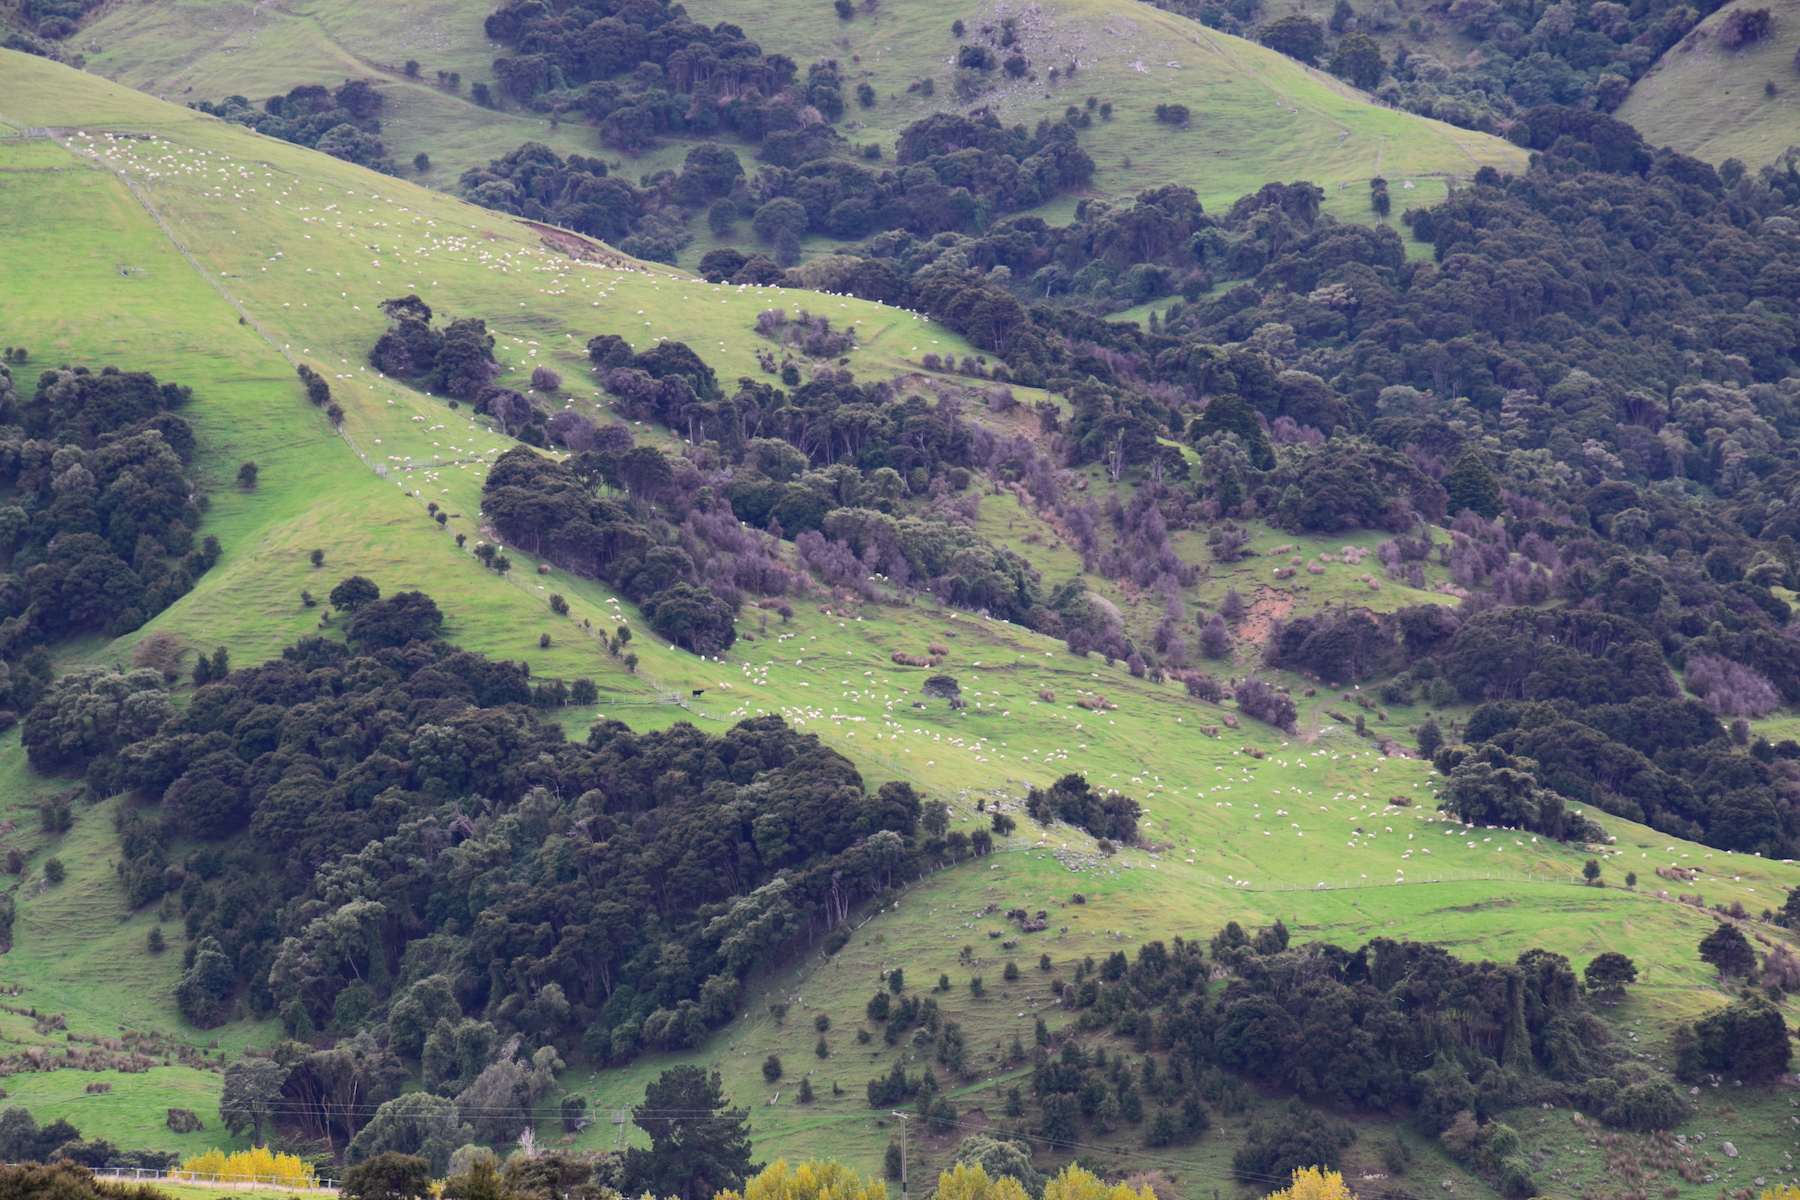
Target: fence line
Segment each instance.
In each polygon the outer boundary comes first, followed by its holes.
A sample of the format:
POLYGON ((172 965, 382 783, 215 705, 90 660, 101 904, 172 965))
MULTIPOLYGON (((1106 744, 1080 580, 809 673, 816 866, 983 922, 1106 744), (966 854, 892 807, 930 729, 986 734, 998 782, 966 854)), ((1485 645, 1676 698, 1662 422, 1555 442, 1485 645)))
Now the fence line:
POLYGON ((183 1169, 167 1170, 110 1166, 92 1169, 96 1177, 137 1182, 204 1183, 255 1187, 266 1186, 301 1192, 322 1192, 337 1191, 342 1181, 334 1179, 317 1179, 312 1186, 297 1185, 289 1181, 288 1176, 196 1171, 183 1169))

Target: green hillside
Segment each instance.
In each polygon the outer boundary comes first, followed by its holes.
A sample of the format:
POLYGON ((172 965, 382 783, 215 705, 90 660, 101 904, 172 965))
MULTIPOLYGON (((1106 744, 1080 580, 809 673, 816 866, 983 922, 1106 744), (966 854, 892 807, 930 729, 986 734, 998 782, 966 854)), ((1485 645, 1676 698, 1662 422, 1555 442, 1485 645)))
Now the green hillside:
MULTIPOLYGON (((1082 138, 1098 166, 1094 194, 1123 197, 1170 181, 1193 187, 1213 210, 1272 179, 1310 179, 1326 189, 1328 209, 1348 219, 1368 220, 1366 180, 1379 173, 1394 180, 1401 201, 1435 202, 1448 178, 1468 179, 1482 164, 1518 170, 1525 154, 1501 139, 1373 105, 1347 84, 1262 47, 1145 5, 1098 0, 1065 0, 1034 10, 1020 44, 1043 67, 1038 81, 1006 81, 961 107, 989 106, 1008 124, 1056 116, 1091 95, 1113 102, 1115 115, 1082 138), (1185 103, 1193 113, 1192 125, 1177 132, 1155 122, 1152 109, 1162 103, 1185 103), (1071 57, 1082 64, 1075 80, 1050 85, 1042 72, 1071 57)), ((197 0, 187 3, 111 8, 82 32, 91 71, 177 103, 242 93, 258 100, 276 80, 336 86, 348 75, 377 78, 384 92, 383 135, 396 162, 426 151, 435 167, 425 182, 450 188, 460 171, 499 156, 525 140, 541 140, 561 153, 596 153, 595 131, 521 110, 481 111, 467 99, 469 84, 489 77, 497 48, 481 36, 482 11, 446 1, 377 9, 333 0, 286 8, 197 0), (454 94, 434 83, 438 71, 457 71, 464 87, 454 94), (400 69, 408 59, 421 63, 420 79, 408 79, 400 69)), ((847 78, 872 84, 880 98, 873 109, 853 108, 844 127, 853 144, 875 139, 890 147, 903 125, 956 102, 950 94, 956 46, 950 23, 974 15, 951 5, 873 9, 842 23, 822 4, 815 18, 795 20, 784 9, 750 0, 705 0, 688 8, 694 21, 738 23, 766 49, 804 64, 823 58, 843 59, 847 78), (937 84, 934 99, 908 87, 927 77, 937 84)), ((625 163, 628 177, 679 165, 686 142, 625 163)), ((715 243, 698 221, 684 261, 695 260, 715 243)), ((1071 200, 1045 216, 1063 221, 1071 200)))
MULTIPOLYGON (((262 661, 321 623, 299 599, 353 573, 432 594, 448 615, 445 637, 475 651, 530 661, 534 675, 598 680, 601 702, 563 717, 574 734, 602 714, 646 730, 685 718, 716 734, 741 715, 778 712, 854 760, 871 783, 900 778, 951 804, 958 827, 987 822, 977 803, 1017 814, 1019 830, 994 857, 916 879, 829 961, 816 954, 750 988, 792 1006, 779 1024, 760 1003, 689 1056, 648 1055, 621 1071, 572 1066, 561 1083, 607 1111, 641 1098, 644 1082, 679 1058, 719 1067, 736 1102, 750 1108, 760 1156, 834 1155, 873 1172, 895 1127, 867 1108, 863 1084, 915 1049, 854 1042, 862 1006, 886 967, 953 984, 940 1003, 994 1068, 960 1089, 963 1127, 912 1147, 936 1166, 963 1131, 1002 1119, 1005 1044, 1051 1005, 1036 959, 1046 953, 1060 981, 1080 959, 1176 936, 1206 939, 1224 922, 1286 922, 1299 941, 1413 937, 1503 961, 1534 945, 1583 963, 1606 948, 1634 955, 1644 975, 1629 1001, 1602 1014, 1642 1055, 1666 1058, 1668 1028, 1724 999, 1692 949, 1715 919, 1660 889, 1655 867, 1700 867, 1705 903, 1774 909, 1800 869, 1672 838, 1611 816, 1604 850, 1450 823, 1433 811, 1434 774, 1417 758, 1384 756, 1329 711, 1353 707, 1344 692, 1304 697, 1295 738, 1201 701, 1019 627, 917 602, 903 608, 810 599, 722 661, 704 661, 641 636, 642 675, 629 675, 586 628, 642 619, 606 584, 541 569, 527 554, 501 579, 450 539, 480 540, 480 479, 506 442, 482 421, 367 368, 385 297, 416 291, 443 314, 481 316, 500 337, 501 381, 523 388, 534 364, 556 365, 577 411, 605 412, 582 348, 598 332, 686 341, 725 379, 757 374, 754 315, 776 304, 804 306, 860 328, 849 367, 865 377, 912 370, 922 354, 973 348, 912 313, 838 296, 706 285, 670 268, 571 258, 526 225, 25 55, 0 50, 0 121, 56 135, 0 139, 0 342, 31 347, 33 363, 118 363, 191 385, 219 566, 136 635, 64 646, 61 664, 125 662, 143 637, 166 631, 196 650, 226 645, 236 665, 262 661), (1078 771, 1143 800, 1148 847, 1108 855, 1067 825, 1042 829, 1017 810, 1025 787, 1078 771), (892 660, 942 639, 970 706, 910 708, 927 671, 892 660), (988 905, 1043 907, 1056 919, 1016 948, 1021 980, 1007 985, 988 905), (346 413, 341 436, 306 402, 293 363, 320 370, 346 413), (810 1067, 820 1100, 802 1110, 786 1090, 810 1067), (815 1058, 813 1015, 832 1017, 827 1059, 815 1058), (759 1072, 770 1052, 787 1064, 779 1096, 759 1072), (1585 859, 1604 859, 1604 890, 1579 886, 1585 859), (244 460, 262 468, 253 491, 232 483, 244 460), (658 699, 706 689, 685 711, 658 699), (447 529, 428 518, 428 500, 451 512, 447 529), (569 598, 567 617, 549 610, 551 590, 569 598), (1075 707, 1096 692, 1115 707, 1075 707)), ((148 1029, 202 1048, 213 1037, 182 1026, 171 996, 181 955, 143 950, 157 911, 120 911, 110 801, 80 809, 73 830, 52 838, 36 830, 38 800, 72 783, 32 776, 11 732, 0 743, 0 810, 31 855, 14 948, 0 963, 21 1004, 62 1013, 77 1037, 148 1029), (39 887, 48 854, 68 864, 64 883, 39 887)), ((1297 539, 1254 523, 1251 557, 1204 572, 1183 599, 1211 612, 1235 586, 1253 601, 1229 674, 1252 667, 1272 617, 1352 598, 1380 609, 1447 598, 1435 562, 1422 590, 1376 579, 1336 553, 1382 535, 1297 539), (1320 573, 1276 578, 1292 554, 1312 558, 1320 573)), ((90 1096, 78 1071, 39 1071, 7 1079, 9 1096, 128 1145, 199 1147, 221 1139, 210 1110, 205 1134, 169 1135, 162 1112, 218 1085, 202 1065, 168 1065, 90 1096)), ((1788 1105, 1771 1092, 1720 1088, 1680 1130, 1733 1138, 1735 1175, 1656 1179, 1665 1196, 1697 1197, 1787 1172, 1788 1105)), ((1544 1195, 1616 1187, 1651 1139, 1628 1134, 1598 1155, 1568 1109, 1509 1113, 1533 1153, 1544 1195)), ((1127 1166, 1171 1171, 1192 1197, 1221 1188, 1244 1126, 1286 1100, 1271 1091, 1191 1144, 1152 1153, 1129 1125, 1087 1147, 1127 1166)), ((1414 1151, 1410 1177, 1379 1186, 1488 1196, 1490 1187, 1399 1123, 1367 1117, 1349 1163, 1358 1177, 1384 1177, 1383 1139, 1404 1136, 1414 1151)), ((1080 558, 1050 524, 994 483, 982 494, 981 531, 1025 554, 1052 584, 1080 571, 1080 558)), ((1257 89, 1328 89, 1293 65, 1220 38, 1216 52, 1257 89)), ((7 1054, 68 1050, 71 1038, 9 1015, 0 1025, 7 1054)), ((1160 606, 1126 585, 1089 579, 1137 630, 1153 625, 1160 606)), ((216 1032, 226 1053, 278 1039, 279 1023, 235 1019, 216 1032)), ((1353 709, 1406 745, 1426 706, 1353 709)), ((1406 149, 1421 175, 1464 152, 1446 135, 1406 149)), ((1184 27, 1147 10, 1131 17, 1147 40, 1184 27)), ((1337 108, 1300 106, 1324 146, 1337 108)), ((619 1135, 602 1120, 569 1141, 601 1148, 619 1135)), ((1324 160, 1366 170, 1372 144, 1324 160)), ((1431 128, 1386 112, 1359 110, 1397 130, 1431 128)), ((981 414, 997 428, 1026 432, 1023 419, 981 414)), ((1304 176, 1284 142, 1279 176, 1304 176)), ((1231 179, 1255 180, 1251 146, 1231 179)), ((1091 466, 1081 481, 1098 493, 1111 485, 1091 466)), ((1196 531, 1175 543, 1200 558, 1196 531)))
POLYGON ((1797 10, 1785 2, 1751 5, 1735 0, 1704 19, 1635 84, 1615 116, 1637 127, 1652 145, 1666 145, 1716 164, 1735 157, 1753 169, 1772 161, 1800 141, 1800 77, 1796 76, 1794 60, 1800 37, 1795 34, 1797 10), (1753 8, 1767 9, 1774 17, 1774 34, 1742 48, 1727 50, 1719 42, 1720 29, 1733 13, 1753 8))

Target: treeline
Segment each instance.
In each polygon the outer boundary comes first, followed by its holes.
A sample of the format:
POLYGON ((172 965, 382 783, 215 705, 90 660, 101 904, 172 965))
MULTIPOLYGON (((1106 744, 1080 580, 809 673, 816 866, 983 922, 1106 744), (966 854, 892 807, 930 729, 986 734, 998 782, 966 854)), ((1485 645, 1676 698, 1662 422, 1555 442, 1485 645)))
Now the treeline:
POLYGON ((286 94, 268 97, 260 110, 243 95, 230 95, 217 104, 204 101, 190 103, 190 107, 231 122, 251 127, 260 133, 320 151, 392 176, 399 172, 380 136, 381 124, 378 118, 384 103, 384 95, 366 80, 348 80, 335 90, 312 84, 298 86, 286 94))
POLYGON ((705 209, 714 234, 726 235, 744 220, 781 266, 796 263, 800 238, 814 233, 852 241, 879 229, 903 229, 920 238, 987 228, 998 215, 1034 208, 1064 191, 1085 186, 1095 168, 1068 121, 1041 122, 1034 134, 1021 125, 1006 128, 989 112, 975 118, 940 113, 906 126, 897 142, 898 169, 876 168, 833 154, 837 147, 822 132, 765 141, 758 157, 767 164, 749 179, 735 151, 709 142, 690 149, 681 169, 644 177, 639 188, 611 173, 604 162, 575 154, 565 161, 540 143, 530 143, 461 177, 464 197, 484 206, 566 226, 610 242, 639 257, 670 263, 691 236, 684 229, 692 213, 705 209))
POLYGON ((14 1105, 0 1111, 0 1159, 7 1163, 72 1163, 82 1168, 129 1167, 159 1171, 169 1170, 179 1165, 180 1157, 177 1153, 144 1149, 122 1150, 112 1142, 102 1138, 84 1139, 78 1129, 66 1119, 59 1118, 41 1127, 30 1109, 14 1105))
MULTIPOLYGON (((610 720, 576 744, 535 714, 526 667, 458 650, 435 637, 442 618, 427 596, 403 593, 356 606, 342 642, 309 637, 266 664, 213 679, 177 715, 153 677, 125 676, 134 723, 116 737, 75 747, 93 795, 130 794, 118 814, 120 886, 133 909, 159 901, 182 916, 188 941, 177 999, 190 1023, 212 1027, 239 1013, 279 1014, 291 1036, 337 1033, 375 1079, 392 1053, 437 1096, 460 1100, 484 1129, 556 1055, 582 1046, 595 1061, 625 1062, 642 1048, 685 1048, 736 1014, 746 974, 841 923, 855 904, 948 847, 936 833, 913 845, 922 805, 905 783, 868 791, 850 762, 775 718, 754 718, 715 738, 683 725, 641 736, 610 720)), ((66 678, 39 707, 25 741, 32 751, 81 724, 105 670, 66 678)), ((355 1136, 359 1104, 323 1113, 339 1141, 355 1136)))
POLYGON ((158 382, 151 374, 106 367, 97 374, 84 367, 45 370, 29 397, 20 394, 8 369, 0 365, 0 484, 11 492, 0 510, 0 703, 8 722, 36 702, 51 674, 41 649, 70 637, 97 632, 112 638, 133 631, 186 593, 221 554, 216 537, 196 535, 204 502, 185 473, 197 447, 190 423, 176 412, 192 395, 186 386, 158 382))

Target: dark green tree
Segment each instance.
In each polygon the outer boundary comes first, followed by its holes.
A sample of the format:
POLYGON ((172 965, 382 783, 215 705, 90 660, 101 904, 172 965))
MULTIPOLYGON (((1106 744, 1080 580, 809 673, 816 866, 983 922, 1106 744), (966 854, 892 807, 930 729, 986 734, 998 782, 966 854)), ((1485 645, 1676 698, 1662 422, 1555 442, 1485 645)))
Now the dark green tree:
POLYGON ((328 597, 329 601, 335 608, 352 611, 364 604, 378 600, 380 596, 379 586, 364 576, 354 575, 343 580, 331 590, 328 597))
POLYGON ((1441 729, 1434 718, 1429 718, 1418 729, 1417 742, 1421 757, 1429 761, 1434 757, 1443 744, 1444 740, 1441 729))
POLYGON ((1341 37, 1330 61, 1329 68, 1331 73, 1365 90, 1373 90, 1380 82, 1386 69, 1379 44, 1371 37, 1358 31, 1341 37))
POLYGON ((1491 520, 1498 516, 1501 510, 1500 486, 1481 453, 1470 448, 1458 458, 1442 481, 1448 499, 1447 512, 1452 516, 1460 515, 1465 510, 1474 512, 1479 516, 1491 520))
POLYGON ((661 1196, 679 1196, 683 1200, 705 1200, 722 1189, 739 1189, 756 1168, 752 1164, 746 1110, 727 1108, 719 1073, 709 1075, 693 1065, 681 1065, 668 1070, 646 1088, 645 1103, 633 1109, 634 1123, 650 1137, 651 1147, 628 1149, 624 1167, 630 1193, 648 1189, 661 1196))
POLYGON ((272 1123, 277 1107, 281 1104, 282 1089, 290 1074, 290 1069, 267 1057, 236 1061, 226 1068, 220 1103, 220 1112, 228 1130, 235 1137, 247 1128, 251 1130, 253 1145, 263 1145, 265 1128, 272 1123))
POLYGON ((1584 971, 1584 980, 1588 988, 1606 1004, 1617 1004, 1624 998, 1626 986, 1637 981, 1638 972, 1632 960, 1621 952, 1607 951, 1592 959, 1584 971))
POLYGON ((1672 1041, 1676 1049, 1678 1073, 1685 1078, 1693 1078, 1703 1071, 1712 1071, 1755 1082, 1786 1072, 1792 1058, 1792 1046, 1781 1011, 1759 994, 1719 1008, 1689 1026, 1678 1027, 1672 1041))
POLYGON ((1292 15, 1273 22, 1261 29, 1259 38, 1265 46, 1296 59, 1310 66, 1316 65, 1325 45, 1324 31, 1316 21, 1300 15, 1292 15))
MULTIPOLYGON (((1227 393, 1213 396, 1199 416, 1190 423, 1186 434, 1190 443, 1197 443, 1202 439, 1215 434, 1228 433, 1235 435, 1250 457, 1252 464, 1260 470, 1266 470, 1274 465, 1273 449, 1257 418, 1255 409, 1238 395, 1227 393)), ((1222 498, 1220 503, 1230 508, 1236 501, 1228 503, 1222 498)))
POLYGON ((1701 941, 1698 948, 1701 959, 1715 968, 1722 977, 1747 976, 1756 968, 1756 953, 1744 934, 1733 925, 1720 921, 1701 941))
POLYGON ((365 1160, 347 1169, 342 1180, 341 1195, 347 1200, 425 1200, 433 1195, 430 1163, 426 1158, 389 1151, 365 1160))
POLYGON ((175 989, 179 1009, 189 1022, 202 1029, 215 1027, 224 1023, 226 1016, 225 1002, 232 988, 234 970, 231 962, 216 939, 208 937, 202 939, 196 952, 193 966, 184 973, 175 989))

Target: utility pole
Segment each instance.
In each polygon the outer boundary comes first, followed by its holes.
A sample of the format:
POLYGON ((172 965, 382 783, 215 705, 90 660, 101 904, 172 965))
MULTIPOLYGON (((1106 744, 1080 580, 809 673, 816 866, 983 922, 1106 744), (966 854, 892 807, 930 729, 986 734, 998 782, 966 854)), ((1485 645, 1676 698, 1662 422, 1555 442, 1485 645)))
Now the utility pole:
POLYGON ((902 1131, 902 1171, 901 1178, 902 1200, 907 1197, 907 1127, 908 1115, 896 1111, 892 1113, 901 1121, 902 1131))

